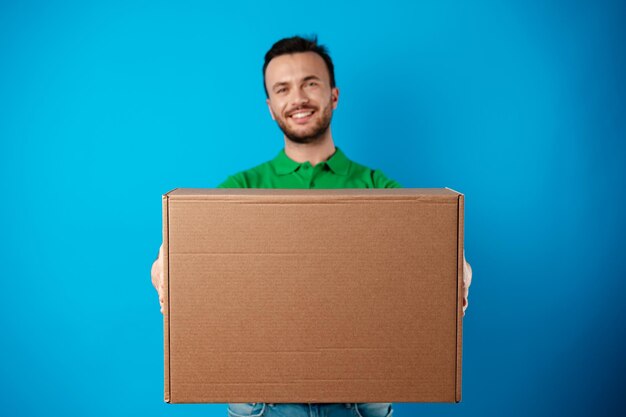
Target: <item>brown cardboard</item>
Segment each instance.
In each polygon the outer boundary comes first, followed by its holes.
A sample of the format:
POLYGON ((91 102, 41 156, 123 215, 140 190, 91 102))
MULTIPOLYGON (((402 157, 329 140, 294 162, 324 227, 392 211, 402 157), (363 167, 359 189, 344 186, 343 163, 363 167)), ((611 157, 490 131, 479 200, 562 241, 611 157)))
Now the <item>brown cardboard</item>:
POLYGON ((449 189, 348 189, 326 190, 259 189, 176 189, 163 196, 164 250, 166 292, 164 314, 165 368, 165 401, 173 403, 205 402, 332 403, 388 402, 457 402, 461 400, 463 233, 463 195, 449 189))

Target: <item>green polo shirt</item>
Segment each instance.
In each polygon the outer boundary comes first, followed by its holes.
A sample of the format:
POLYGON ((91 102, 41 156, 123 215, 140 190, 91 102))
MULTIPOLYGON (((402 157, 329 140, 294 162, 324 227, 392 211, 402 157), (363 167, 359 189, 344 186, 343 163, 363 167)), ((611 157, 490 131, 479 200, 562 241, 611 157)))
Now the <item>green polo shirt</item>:
POLYGON ((328 160, 321 162, 314 166, 309 162, 299 163, 289 158, 283 148, 275 158, 252 168, 237 173, 228 177, 218 188, 264 188, 287 189, 328 189, 351 188, 403 188, 399 183, 387 177, 381 170, 371 169, 348 159, 339 147, 335 147, 336 151, 328 160))

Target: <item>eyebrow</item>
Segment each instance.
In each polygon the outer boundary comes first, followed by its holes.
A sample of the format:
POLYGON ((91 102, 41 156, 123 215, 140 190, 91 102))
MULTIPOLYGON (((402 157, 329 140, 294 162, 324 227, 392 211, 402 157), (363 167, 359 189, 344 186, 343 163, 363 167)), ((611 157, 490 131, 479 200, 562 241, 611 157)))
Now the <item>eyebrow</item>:
POLYGON ((314 75, 311 75, 306 77, 302 80, 305 82, 314 79, 312 80, 316 80, 320 81, 322 80, 318 77, 314 75))
MULTIPOLYGON (((311 80, 316 80, 320 81, 322 80, 318 77, 314 75, 309 75, 302 79, 302 82, 305 82, 311 80)), ((275 90, 277 87, 287 85, 290 83, 282 81, 284 82, 279 82, 275 83, 272 87, 272 90, 275 90)))
POLYGON ((272 87, 272 90, 275 90, 277 87, 286 85, 289 83, 285 82, 279 82, 275 83, 272 87))

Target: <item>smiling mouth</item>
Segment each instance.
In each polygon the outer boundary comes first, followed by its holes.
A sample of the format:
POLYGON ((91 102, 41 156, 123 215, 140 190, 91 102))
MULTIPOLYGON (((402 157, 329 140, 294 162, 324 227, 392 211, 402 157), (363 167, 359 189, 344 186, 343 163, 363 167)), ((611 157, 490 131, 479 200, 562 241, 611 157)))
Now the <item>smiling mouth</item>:
POLYGON ((305 123, 309 120, 310 120, 312 116, 315 112, 315 110, 310 109, 298 111, 288 116, 292 119, 297 123, 305 123))

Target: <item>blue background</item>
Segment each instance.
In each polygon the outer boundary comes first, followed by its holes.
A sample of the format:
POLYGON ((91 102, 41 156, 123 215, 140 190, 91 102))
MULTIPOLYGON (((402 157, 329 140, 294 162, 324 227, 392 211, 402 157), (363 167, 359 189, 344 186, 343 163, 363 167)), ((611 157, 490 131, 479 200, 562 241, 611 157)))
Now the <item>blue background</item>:
POLYGON ((466 255, 475 270, 464 334, 463 402, 459 404, 395 404, 395 416, 483 416, 618 415, 626 385, 624 308, 626 268, 623 258, 625 225, 626 54, 624 1, 520 1, 336 2, 323 0, 309 3, 275 1, 223 3, 177 1, 65 2, 3 1, 0 6, 0 238, 2 301, 0 305, 0 386, 2 415, 125 416, 141 415, 225 416, 226 405, 168 405, 163 403, 162 322, 149 272, 161 239, 161 194, 175 187, 214 187, 231 174, 273 158, 284 142, 266 107, 261 75, 262 57, 273 42, 288 35, 317 33, 334 58, 340 99, 333 121, 334 139, 352 160, 381 170, 407 187, 451 187, 466 194, 466 255))

